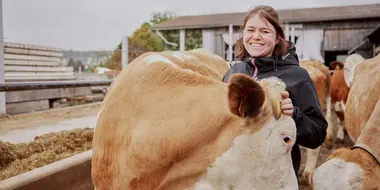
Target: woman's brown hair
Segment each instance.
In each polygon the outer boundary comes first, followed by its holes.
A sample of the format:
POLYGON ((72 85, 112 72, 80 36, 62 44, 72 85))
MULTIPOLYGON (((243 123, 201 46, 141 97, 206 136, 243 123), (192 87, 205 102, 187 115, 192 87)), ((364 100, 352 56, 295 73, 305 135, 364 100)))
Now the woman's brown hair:
MULTIPOLYGON (((256 7, 248 12, 244 19, 240 29, 241 31, 241 35, 243 34, 247 21, 258 13, 261 18, 263 18, 273 25, 276 31, 276 35, 279 42, 278 43, 275 47, 272 56, 274 56, 281 57, 285 55, 286 49, 287 48, 284 31, 281 25, 279 20, 279 16, 278 12, 274 10, 271 6, 256 6, 256 7)), ((243 44, 243 40, 242 35, 237 42, 236 41, 237 52, 237 56, 235 56, 239 59, 243 59, 249 55, 245 48, 243 44)))

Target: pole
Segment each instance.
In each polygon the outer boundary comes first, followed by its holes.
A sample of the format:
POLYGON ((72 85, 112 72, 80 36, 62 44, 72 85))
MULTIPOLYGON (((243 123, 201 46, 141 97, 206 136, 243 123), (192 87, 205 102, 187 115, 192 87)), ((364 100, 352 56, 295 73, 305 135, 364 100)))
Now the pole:
MULTIPOLYGON (((4 58, 4 52, 3 33, 3 23, 2 4, 2 0, 0 0, 0 83, 4 83, 5 81, 5 75, 4 58)), ((5 92, 0 92, 0 115, 5 115, 6 113, 6 101, 5 92)))
POLYGON ((233 49, 233 26, 231 23, 229 26, 229 48, 228 61, 232 62, 230 61, 232 61, 233 49))
POLYGON ((122 69, 126 67, 128 63, 128 53, 129 55, 128 50, 128 36, 125 36, 122 41, 122 50, 121 55, 122 61, 121 65, 122 63, 122 69))
POLYGON ((51 89, 60 88, 72 88, 77 87, 98 86, 110 86, 113 80, 109 79, 107 80, 90 80, 84 81, 86 80, 80 81, 62 81, 40 82, 16 82, 0 83, 0 92, 14 91, 33 90, 51 89))

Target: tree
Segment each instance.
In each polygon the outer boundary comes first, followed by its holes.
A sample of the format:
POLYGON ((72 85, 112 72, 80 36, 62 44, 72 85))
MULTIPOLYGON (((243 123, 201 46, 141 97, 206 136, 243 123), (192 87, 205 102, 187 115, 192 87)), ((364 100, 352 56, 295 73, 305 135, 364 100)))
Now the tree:
POLYGON ((159 37, 159 36, 154 33, 150 30, 150 24, 146 22, 147 23, 143 23, 142 26, 135 31, 128 40, 131 45, 135 45, 136 46, 141 47, 150 51, 162 51, 164 48, 164 43, 159 37))
MULTIPOLYGON (((172 19, 176 17, 174 13, 167 11, 162 12, 155 12, 151 14, 151 18, 149 21, 145 22, 137 29, 133 33, 128 39, 128 44, 139 47, 148 51, 154 51, 175 50, 179 50, 179 46, 174 46, 166 45, 164 41, 153 31, 151 29, 152 26, 172 19)), ((202 43, 202 35, 201 30, 187 30, 185 43, 186 43, 185 49, 187 50, 201 47, 202 43)), ((121 69, 121 41, 117 46, 111 58, 108 59, 105 64, 106 67, 112 69, 121 69)), ((161 31, 161 34, 170 42, 174 43, 179 44, 179 30, 171 30, 169 31, 161 31)), ((130 58, 129 61, 133 61, 130 58)))
POLYGON ((173 19, 176 17, 174 13, 166 11, 165 11, 161 13, 159 12, 155 12, 151 14, 152 19, 150 20, 150 24, 151 26, 157 24, 173 19))

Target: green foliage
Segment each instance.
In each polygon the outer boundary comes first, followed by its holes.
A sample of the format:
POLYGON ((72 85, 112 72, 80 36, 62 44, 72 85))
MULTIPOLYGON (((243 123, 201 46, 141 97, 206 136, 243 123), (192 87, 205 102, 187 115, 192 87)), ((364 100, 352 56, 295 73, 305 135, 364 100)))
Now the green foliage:
MULTIPOLYGON (((161 34, 170 42, 178 44, 178 46, 174 46, 168 45, 153 31, 150 28, 154 25, 173 19, 176 17, 174 13, 166 11, 162 12, 152 13, 151 18, 148 22, 145 22, 136 30, 133 33, 128 39, 128 43, 134 46, 139 47, 148 51, 159 51, 170 50, 172 51, 179 50, 179 30, 160 31, 161 34)), ((202 34, 201 30, 186 30, 185 39, 185 49, 188 50, 196 48, 200 48, 202 45, 202 34)), ((112 69, 121 69, 121 41, 117 46, 111 58, 108 59, 105 64, 106 67, 112 69)))
POLYGON ((164 43, 155 33, 151 32, 150 27, 151 27, 149 23, 143 23, 141 27, 136 30, 128 40, 128 42, 132 45, 138 46, 150 51, 162 51, 164 47, 164 43))

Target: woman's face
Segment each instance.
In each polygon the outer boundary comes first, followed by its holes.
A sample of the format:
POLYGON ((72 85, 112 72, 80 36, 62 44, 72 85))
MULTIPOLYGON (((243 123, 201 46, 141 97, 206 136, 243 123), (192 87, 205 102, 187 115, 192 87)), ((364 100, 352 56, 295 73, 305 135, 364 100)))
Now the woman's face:
POLYGON ((276 31, 273 25, 268 22, 264 19, 263 19, 257 14, 249 19, 246 24, 243 34, 243 44, 247 52, 253 57, 267 57, 272 55, 275 46, 278 42, 276 35, 276 31))

